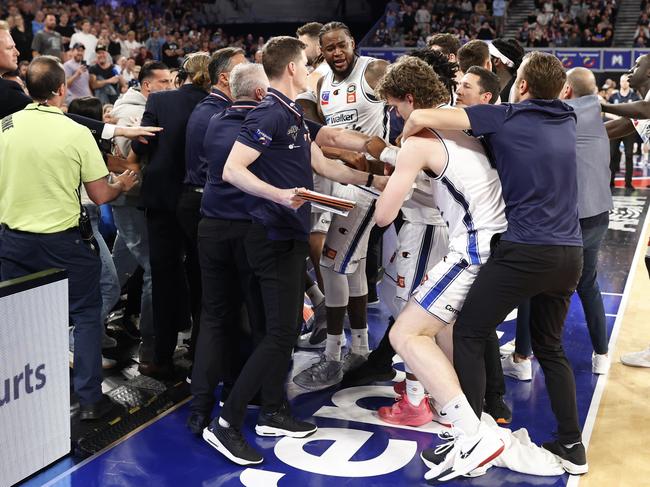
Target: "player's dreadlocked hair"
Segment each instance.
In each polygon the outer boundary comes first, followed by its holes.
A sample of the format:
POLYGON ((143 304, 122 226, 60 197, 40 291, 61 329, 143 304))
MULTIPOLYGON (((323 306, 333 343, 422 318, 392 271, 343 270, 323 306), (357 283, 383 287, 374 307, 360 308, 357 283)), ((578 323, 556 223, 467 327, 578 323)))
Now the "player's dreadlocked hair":
POLYGON ((450 100, 453 100, 453 93, 455 92, 457 84, 455 80, 455 76, 459 69, 458 64, 454 62, 450 62, 445 54, 441 52, 429 49, 420 49, 411 52, 409 55, 422 60, 432 67, 434 71, 438 76, 440 80, 446 87, 450 95, 450 100))

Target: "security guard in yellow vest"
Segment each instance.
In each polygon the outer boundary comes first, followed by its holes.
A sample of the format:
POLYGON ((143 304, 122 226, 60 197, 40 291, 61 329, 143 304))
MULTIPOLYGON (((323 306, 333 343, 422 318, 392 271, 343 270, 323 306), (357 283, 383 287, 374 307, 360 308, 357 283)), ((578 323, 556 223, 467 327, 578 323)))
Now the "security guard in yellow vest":
POLYGON ((66 93, 65 73, 59 59, 41 55, 30 64, 27 76, 27 86, 35 102, 24 109, 2 119, 0 125, 0 277, 3 281, 50 268, 64 268, 68 271, 70 320, 74 325, 75 340, 73 384, 79 398, 81 420, 98 419, 111 411, 111 401, 101 393, 101 341, 102 337, 100 279, 100 259, 82 238, 79 227, 80 211, 79 190, 82 182, 91 200, 99 205, 113 199, 136 184, 138 176, 130 170, 109 180, 103 159, 89 130, 64 116, 60 108, 66 93))

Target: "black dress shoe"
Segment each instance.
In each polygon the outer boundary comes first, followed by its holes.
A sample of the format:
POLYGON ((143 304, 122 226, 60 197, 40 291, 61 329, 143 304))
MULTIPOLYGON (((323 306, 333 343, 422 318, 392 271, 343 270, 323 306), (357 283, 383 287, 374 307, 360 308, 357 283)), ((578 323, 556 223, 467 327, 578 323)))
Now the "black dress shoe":
POLYGON ((113 409, 115 405, 108 396, 102 394, 102 399, 94 403, 87 405, 80 405, 79 412, 80 410, 80 419, 83 421, 100 419, 108 415, 113 409))
POLYGON ((172 364, 159 365, 152 362, 150 363, 141 363, 138 367, 138 372, 143 375, 151 377, 158 380, 171 380, 174 378, 174 374, 175 370, 172 364))
POLYGON ((209 413, 204 413, 196 411, 192 411, 189 416, 186 425, 192 434, 199 436, 203 434, 203 429, 209 425, 210 421, 210 417, 209 413))

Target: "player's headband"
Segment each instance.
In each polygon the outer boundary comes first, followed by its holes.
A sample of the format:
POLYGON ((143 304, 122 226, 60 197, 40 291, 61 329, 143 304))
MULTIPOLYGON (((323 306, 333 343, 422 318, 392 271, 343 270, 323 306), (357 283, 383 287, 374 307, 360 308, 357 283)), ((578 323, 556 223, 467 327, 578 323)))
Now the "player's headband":
POLYGON ((510 68, 514 67, 515 63, 501 52, 493 43, 489 43, 489 54, 499 59, 505 65, 510 68))

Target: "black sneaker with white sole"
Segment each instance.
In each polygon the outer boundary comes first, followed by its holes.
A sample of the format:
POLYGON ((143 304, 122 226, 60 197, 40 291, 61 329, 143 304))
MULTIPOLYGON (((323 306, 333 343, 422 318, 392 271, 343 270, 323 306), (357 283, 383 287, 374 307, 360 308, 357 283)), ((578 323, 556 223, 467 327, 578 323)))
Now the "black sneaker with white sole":
POLYGON ((243 436, 240 430, 232 427, 223 427, 219 425, 217 417, 203 431, 203 437, 205 441, 231 461, 239 465, 254 465, 262 463, 264 459, 257 451, 250 446, 243 436))
POLYGON ((581 443, 576 444, 571 447, 566 447, 556 440, 557 441, 544 443, 542 447, 560 458, 563 467, 569 474, 576 475, 582 475, 588 473, 588 465, 586 457, 586 452, 583 444, 581 443))
POLYGON ((255 430, 258 435, 263 436, 286 436, 294 438, 304 438, 309 436, 317 431, 317 426, 307 422, 295 419, 291 414, 288 408, 284 407, 273 413, 260 413, 255 430))

